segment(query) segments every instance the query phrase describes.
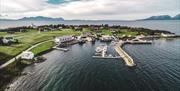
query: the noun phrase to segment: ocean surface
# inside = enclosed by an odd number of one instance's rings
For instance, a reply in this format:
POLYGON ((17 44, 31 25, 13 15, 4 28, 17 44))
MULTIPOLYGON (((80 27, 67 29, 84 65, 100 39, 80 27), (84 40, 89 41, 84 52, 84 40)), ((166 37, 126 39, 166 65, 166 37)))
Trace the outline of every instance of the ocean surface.
POLYGON ((38 25, 42 25, 55 24, 59 24, 76 25, 86 24, 91 25, 89 24, 99 25, 103 24, 116 25, 128 26, 135 27, 143 27, 152 29, 156 29, 165 30, 180 34, 180 20, 160 20, 138 21, 79 21, 81 20, 74 21, 76 20, 72 21, 71 20, 61 21, 2 21, 1 19, 0 24, 0 29, 11 27, 24 26, 29 26, 33 24, 38 25))
MULTIPOLYGON (((135 68, 131 68, 127 67, 122 59, 98 59, 92 58, 95 52, 95 47, 101 44, 105 44, 98 41, 94 44, 89 42, 83 45, 76 44, 68 47, 71 50, 67 52, 57 51, 59 50, 54 50, 44 55, 47 59, 45 62, 32 65, 25 68, 23 72, 27 72, 28 74, 20 77, 14 80, 10 87, 7 91, 180 91, 180 39, 159 39, 157 40, 153 40, 153 44, 146 45, 142 44, 138 45, 132 45, 130 44, 123 47, 132 57, 137 65, 135 68)), ((174 33, 179 33, 180 30, 179 26, 173 25, 174 21, 170 22, 171 21, 166 21, 170 24, 164 24, 164 22, 156 21, 160 23, 151 23, 151 26, 156 26, 157 29, 174 29, 171 32, 178 31, 174 33), (176 28, 173 27, 176 26, 176 28)), ((108 42, 108 54, 118 55, 114 50, 112 45, 108 42)), ((136 25, 142 26, 146 26, 145 24, 140 22, 139 25, 137 21, 136 25)))

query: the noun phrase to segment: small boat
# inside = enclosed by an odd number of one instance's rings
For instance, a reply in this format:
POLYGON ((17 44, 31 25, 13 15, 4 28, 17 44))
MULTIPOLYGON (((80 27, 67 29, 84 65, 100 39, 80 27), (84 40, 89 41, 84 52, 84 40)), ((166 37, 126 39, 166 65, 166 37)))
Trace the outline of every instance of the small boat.
POLYGON ((81 40, 80 39, 78 43, 80 44, 84 44, 86 41, 82 39, 81 40))
POLYGON ((95 49, 97 53, 103 52, 102 51, 102 47, 98 47, 95 49))

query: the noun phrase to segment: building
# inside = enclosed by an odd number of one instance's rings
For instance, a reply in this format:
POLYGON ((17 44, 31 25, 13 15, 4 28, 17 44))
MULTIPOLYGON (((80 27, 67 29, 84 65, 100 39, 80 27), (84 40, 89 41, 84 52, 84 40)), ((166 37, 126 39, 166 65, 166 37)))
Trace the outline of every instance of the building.
POLYGON ((174 37, 176 35, 174 34, 167 34, 161 33, 161 36, 164 37, 174 37))
POLYGON ((35 29, 38 28, 37 26, 32 23, 31 26, 31 27, 35 29))
POLYGON ((86 39, 89 43, 90 41, 91 43, 92 39, 91 37, 87 37, 86 39))
POLYGON ((74 40, 76 39, 72 36, 63 36, 61 37, 56 37, 54 40, 56 44, 59 44, 69 42, 74 40))
POLYGON ((16 39, 13 38, 15 37, 3 37, 2 40, 4 44, 13 43, 17 43, 19 41, 16 39))
POLYGON ((22 59, 31 60, 34 58, 34 53, 28 51, 24 51, 21 56, 22 59))
POLYGON ((112 39, 112 36, 107 35, 103 35, 100 39, 100 41, 109 42, 107 41, 112 41, 113 37, 112 39))

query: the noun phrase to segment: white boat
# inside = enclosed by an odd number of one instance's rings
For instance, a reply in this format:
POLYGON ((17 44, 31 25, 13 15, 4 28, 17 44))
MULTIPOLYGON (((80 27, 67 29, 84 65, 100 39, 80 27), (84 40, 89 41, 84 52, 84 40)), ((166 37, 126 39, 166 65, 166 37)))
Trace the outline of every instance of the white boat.
POLYGON ((107 50, 107 46, 106 45, 103 45, 96 47, 95 51, 98 53, 103 52, 103 51, 106 52, 107 50))
POLYGON ((97 48, 95 49, 97 53, 103 52, 102 51, 102 47, 100 45, 99 47, 95 47, 97 48))

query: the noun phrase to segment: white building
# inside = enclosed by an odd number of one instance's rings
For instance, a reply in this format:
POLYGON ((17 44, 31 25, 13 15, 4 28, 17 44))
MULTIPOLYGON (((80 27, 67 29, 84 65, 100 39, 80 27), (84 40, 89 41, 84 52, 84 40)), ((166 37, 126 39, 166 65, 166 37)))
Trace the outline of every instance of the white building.
POLYGON ((113 39, 112 36, 107 35, 103 35, 100 39, 102 41, 111 41, 113 39))
POLYGON ((56 44, 59 44, 67 42, 73 41, 75 38, 71 36, 63 36, 61 37, 56 37, 54 40, 56 44))
POLYGON ((24 51, 21 56, 22 59, 25 59, 30 60, 34 58, 34 53, 28 51, 24 51))
POLYGON ((4 44, 6 44, 10 42, 15 42, 17 41, 13 38, 15 37, 4 37, 2 40, 4 44))
POLYGON ((164 37, 174 37, 176 35, 174 34, 167 34, 161 33, 161 36, 164 37))

